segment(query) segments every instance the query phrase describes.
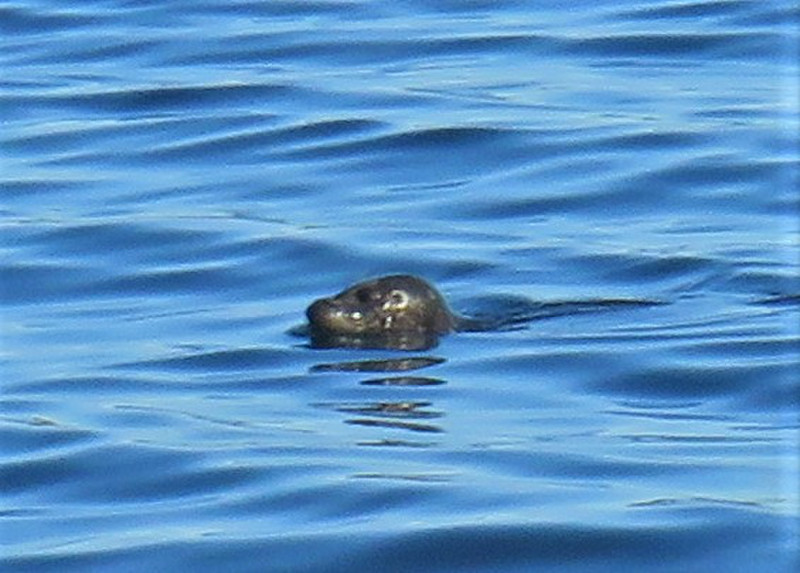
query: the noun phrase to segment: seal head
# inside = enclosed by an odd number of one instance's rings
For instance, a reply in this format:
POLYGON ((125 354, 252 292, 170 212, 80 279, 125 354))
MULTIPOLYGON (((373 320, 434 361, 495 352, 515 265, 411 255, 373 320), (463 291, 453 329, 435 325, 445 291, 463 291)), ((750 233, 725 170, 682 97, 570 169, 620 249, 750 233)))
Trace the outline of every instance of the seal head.
POLYGON ((309 321, 312 343, 319 347, 397 348, 411 350, 429 348, 436 345, 438 337, 455 329, 456 319, 449 309, 443 297, 431 285, 421 278, 409 275, 392 275, 356 284, 332 297, 317 300, 309 306, 306 313, 309 321))

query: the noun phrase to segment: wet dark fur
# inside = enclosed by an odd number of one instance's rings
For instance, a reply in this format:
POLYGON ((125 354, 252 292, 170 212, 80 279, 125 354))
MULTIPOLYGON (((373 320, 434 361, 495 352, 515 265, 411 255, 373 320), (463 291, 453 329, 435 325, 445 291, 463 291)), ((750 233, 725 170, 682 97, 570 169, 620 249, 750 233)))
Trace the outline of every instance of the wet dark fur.
POLYGON ((663 302, 635 299, 593 299, 578 301, 535 302, 523 297, 488 297, 486 313, 477 308, 467 317, 453 314, 439 291, 423 279, 410 275, 390 275, 354 285, 334 296, 316 300, 307 308, 308 328, 302 333, 311 336, 312 346, 318 348, 334 348, 338 347, 419 350, 432 348, 438 344, 439 337, 453 331, 502 331, 523 328, 531 321, 607 310, 654 306, 663 302))
POLYGON ((357 284, 332 297, 317 300, 308 307, 307 313, 312 341, 315 345, 324 347, 343 346, 413 349, 434 346, 438 337, 456 329, 457 319, 449 309, 444 299, 433 286, 421 278, 409 275, 391 275, 357 284))

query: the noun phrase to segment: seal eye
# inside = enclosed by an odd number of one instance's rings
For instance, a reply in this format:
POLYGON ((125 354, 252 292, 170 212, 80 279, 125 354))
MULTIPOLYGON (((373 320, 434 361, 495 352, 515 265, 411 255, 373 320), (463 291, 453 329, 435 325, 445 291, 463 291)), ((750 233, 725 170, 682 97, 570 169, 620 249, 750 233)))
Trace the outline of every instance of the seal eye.
POLYGON ((408 294, 404 291, 400 290, 394 290, 389 293, 389 303, 391 307, 396 310, 403 310, 407 308, 409 303, 409 298, 408 294))
POLYGON ((363 288, 356 291, 355 296, 357 300, 361 303, 367 303, 371 301, 371 295, 369 289, 363 288))

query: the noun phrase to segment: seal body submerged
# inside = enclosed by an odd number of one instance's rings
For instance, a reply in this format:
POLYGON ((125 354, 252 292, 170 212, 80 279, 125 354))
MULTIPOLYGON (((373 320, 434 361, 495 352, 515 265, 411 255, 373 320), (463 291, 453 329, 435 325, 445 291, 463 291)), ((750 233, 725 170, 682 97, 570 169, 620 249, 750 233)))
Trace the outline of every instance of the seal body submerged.
POLYGON ((413 350, 425 350, 438 345, 439 337, 455 330, 474 332, 515 330, 523 327, 531 321, 581 313, 659 305, 664 302, 639 299, 596 299, 577 301, 536 302, 523 297, 490 297, 484 309, 475 309, 466 317, 452 313, 442 295, 424 279, 411 275, 391 275, 356 284, 333 296, 314 301, 306 311, 309 325, 295 333, 302 335, 310 334, 312 346, 318 348, 333 348, 338 347, 413 350))
POLYGON ((425 349, 436 345, 438 337, 456 329, 458 320, 449 309, 445 300, 432 285, 418 277, 410 275, 389 275, 354 285, 334 296, 314 301, 306 310, 313 345, 319 347, 393 348, 409 350, 425 349))

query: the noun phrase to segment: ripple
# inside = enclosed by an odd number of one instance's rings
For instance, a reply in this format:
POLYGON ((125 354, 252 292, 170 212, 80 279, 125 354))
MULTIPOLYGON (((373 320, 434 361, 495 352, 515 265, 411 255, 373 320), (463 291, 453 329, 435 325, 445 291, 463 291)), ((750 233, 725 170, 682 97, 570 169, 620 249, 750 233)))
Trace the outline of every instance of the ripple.
POLYGON ((311 369, 312 372, 368 372, 405 371, 416 370, 433 366, 444 363, 446 359, 435 357, 414 357, 410 358, 389 359, 371 360, 363 360, 352 362, 326 363, 314 365, 311 369))
POLYGON ((80 14, 73 11, 55 12, 49 12, 27 8, 22 6, 0 8, 0 29, 4 34, 15 35, 37 34, 58 31, 103 24, 105 19, 98 15, 80 14))
MULTIPOLYGON (((377 535, 348 530, 340 534, 318 534, 312 537, 288 535, 255 538, 251 535, 222 540, 213 535, 176 542, 141 542, 126 548, 113 546, 100 551, 59 551, 13 560, 14 566, 56 571, 58 566, 118 568, 141 564, 149 567, 161 564, 202 568, 226 564, 240 570, 258 569, 263 562, 263 551, 269 552, 271 564, 278 568, 300 572, 317 570, 320 558, 333 559, 346 539, 349 569, 371 570, 388 566, 402 571, 420 565, 420 555, 426 555, 422 565, 431 570, 488 570, 500 567, 507 571, 524 571, 531 567, 584 566, 588 562, 603 560, 603 567, 591 569, 601 571, 633 565, 655 571, 666 571, 675 566, 700 570, 720 564, 734 568, 743 562, 752 563, 752 571, 789 570, 790 563, 773 534, 786 525, 784 520, 763 516, 743 508, 719 508, 702 509, 697 521, 679 529, 657 528, 643 524, 628 525, 599 529, 588 526, 541 522, 523 526, 503 524, 461 524, 455 527, 428 527, 387 535, 377 535), (723 556, 707 550, 709 545, 721 543, 727 538, 731 550, 723 556), (725 515, 736 516, 737 527, 725 525, 725 515), (770 563, 770 568, 762 567, 760 563, 770 563)), ((640 508, 641 511, 659 511, 659 508, 640 508)))
POLYGON ((399 421, 379 419, 369 418, 353 418, 345 421, 348 424, 360 426, 407 430, 415 432, 432 433, 437 433, 445 431, 438 426, 413 422, 399 421))
POLYGON ((749 548, 765 539, 766 533, 761 527, 766 520, 762 518, 749 527, 735 529, 714 523, 690 526, 680 530, 656 530, 646 527, 622 527, 603 529, 545 523, 526 527, 512 526, 469 526, 409 533, 390 543, 382 543, 370 552, 367 562, 389 562, 401 567, 403 563, 412 563, 416 554, 431 555, 428 566, 445 569, 502 567, 506 570, 521 571, 531 567, 565 566, 571 562, 580 563, 595 558, 603 558, 603 571, 619 566, 632 566, 660 570, 664 559, 670 560, 670 568, 680 563, 687 567, 697 567, 714 559, 703 548, 703 544, 733 535, 740 548, 749 548), (680 547, 677 561, 671 548, 680 547))
POLYGON ((9 393, 16 394, 57 394, 72 395, 83 394, 98 395, 102 394, 151 393, 162 393, 182 388, 173 382, 167 383, 145 378, 133 378, 117 376, 83 376, 85 377, 57 378, 34 381, 27 381, 15 384, 8 388, 9 393))
POLYGON ((686 2, 674 5, 648 7, 643 9, 638 9, 616 13, 614 18, 646 19, 662 19, 673 20, 677 18, 689 18, 726 16, 750 12, 757 7, 757 3, 750 0, 719 0, 715 1, 686 2))
POLYGON ((444 384, 447 382, 441 379, 426 377, 403 376, 401 377, 391 377, 370 379, 361 381, 360 384, 370 386, 412 386, 416 387, 425 386, 435 386, 444 384))
POLYGON ((238 371, 260 369, 287 363, 294 354, 289 351, 278 349, 253 348, 210 352, 170 358, 118 364, 115 368, 155 370, 171 370, 188 371, 195 370, 204 372, 213 371, 238 371))
POLYGON ((24 245, 34 247, 41 252, 51 254, 55 252, 63 256, 95 257, 99 256, 118 257, 127 251, 140 252, 142 257, 149 260, 160 252, 182 250, 202 246, 215 239, 215 233, 182 229, 154 229, 149 226, 139 225, 122 222, 107 222, 57 228, 30 236, 20 242, 24 245), (109 251, 110 246, 114 251, 109 251))
MULTIPOLYGON (((58 452, 14 462, 3 462, 0 466, 0 476, 9 495, 18 495, 24 492, 38 491, 40 496, 50 496, 109 501, 113 499, 134 501, 139 495, 127 496, 124 491, 141 487, 142 479, 151 480, 145 476, 180 474, 194 456, 138 447, 114 447, 95 445, 71 454, 65 458, 58 452), (102 484, 104 472, 114 472, 126 477, 113 485, 98 487, 98 478, 102 484)), ((159 495, 154 491, 140 490, 143 495, 159 495)))
POLYGON ((39 423, 31 422, 11 421, 7 419, 0 422, 0 440, 4 445, 5 452, 9 457, 22 454, 30 455, 36 453, 36 455, 45 455, 46 450, 56 450, 63 453, 73 447, 95 439, 97 435, 90 431, 63 427, 56 425, 52 426, 48 425, 44 426, 39 423))
MULTIPOLYGON (((254 133, 250 132, 223 135, 218 137, 206 137, 199 141, 195 140, 187 142, 157 147, 139 156, 140 160, 198 160, 205 161, 210 156, 218 157, 222 154, 231 157, 254 152, 265 153, 270 149, 305 148, 319 149, 322 141, 337 140, 350 141, 361 134, 373 131, 381 127, 381 123, 354 119, 324 121, 308 124, 270 129, 254 133)), ((282 151, 281 154, 291 154, 291 151, 282 151)))
POLYGON ((300 88, 284 85, 256 85, 224 84, 166 87, 141 87, 137 89, 101 90, 66 94, 30 95, 5 97, 4 105, 9 107, 14 114, 16 106, 64 109, 81 109, 98 113, 135 114, 176 111, 187 106, 212 108, 227 107, 259 101, 304 97, 304 92, 300 88))
POLYGON ((780 47, 781 35, 764 32, 731 32, 698 34, 684 33, 640 34, 617 35, 577 40, 570 43, 566 50, 570 53, 584 55, 648 58, 690 56, 704 59, 714 57, 740 59, 773 59, 784 54, 780 47))
POLYGON ((473 128, 449 128, 442 129, 418 130, 379 136, 336 144, 317 145, 307 149, 293 150, 281 153, 280 157, 290 159, 334 157, 338 159, 350 156, 401 154, 405 156, 418 153, 423 154, 435 149, 453 155, 466 153, 470 150, 486 153, 487 146, 501 150, 506 147, 505 141, 513 132, 495 129, 473 128))
POLYGON ((84 288, 95 271, 82 265, 44 264, 24 264, 0 265, 4 279, 0 282, 0 294, 3 304, 14 304, 37 303, 55 300, 63 300, 65 296, 76 296, 84 288))
POLYGON ((748 366, 718 367, 689 366, 654 369, 638 373, 612 378, 597 385, 594 389, 610 393, 643 397, 651 399, 683 400, 731 397, 743 394, 763 380, 779 380, 786 371, 783 366, 766 364, 748 366))

